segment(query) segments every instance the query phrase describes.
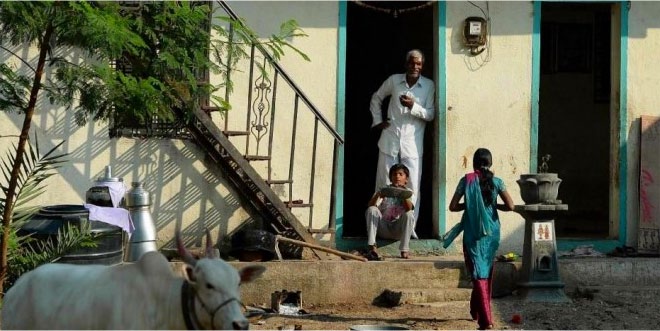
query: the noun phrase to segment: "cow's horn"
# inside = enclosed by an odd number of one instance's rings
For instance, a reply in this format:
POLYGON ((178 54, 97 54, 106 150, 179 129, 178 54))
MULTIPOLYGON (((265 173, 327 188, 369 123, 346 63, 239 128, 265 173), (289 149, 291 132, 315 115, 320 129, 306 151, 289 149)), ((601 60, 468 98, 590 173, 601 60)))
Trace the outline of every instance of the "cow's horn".
POLYGON ((207 227, 206 232, 206 257, 207 257, 211 259, 216 259, 220 257, 221 256, 218 256, 217 252, 213 247, 213 241, 211 238, 211 232, 207 227))
POLYGON ((215 257, 213 251, 213 242, 211 238, 211 231, 209 231, 209 228, 206 228, 206 257, 210 259, 215 257))
POLYGON ((193 266, 195 265, 197 261, 192 255, 186 248, 184 245, 179 231, 176 231, 175 235, 177 248, 179 254, 185 263, 189 265, 193 266))

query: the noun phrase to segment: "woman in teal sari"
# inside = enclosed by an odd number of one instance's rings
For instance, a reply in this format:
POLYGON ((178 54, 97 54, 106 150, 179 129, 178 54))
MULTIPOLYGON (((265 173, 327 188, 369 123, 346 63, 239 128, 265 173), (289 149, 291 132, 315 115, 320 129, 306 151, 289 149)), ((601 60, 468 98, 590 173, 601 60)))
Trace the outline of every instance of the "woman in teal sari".
POLYGON ((494 175, 490 168, 492 164, 492 156, 489 150, 484 148, 480 148, 473 154, 473 172, 467 174, 460 180, 448 209, 453 212, 464 211, 460 222, 443 237, 443 245, 446 249, 460 232, 463 231, 463 250, 466 267, 472 278, 473 288, 470 303, 470 312, 473 319, 477 321, 480 329, 493 329, 491 309, 492 265, 500 242, 500 225, 498 211, 511 211, 514 207, 513 202, 502 180, 494 175), (499 195, 505 204, 497 204, 497 195, 499 195), (464 196, 464 203, 459 202, 464 196))

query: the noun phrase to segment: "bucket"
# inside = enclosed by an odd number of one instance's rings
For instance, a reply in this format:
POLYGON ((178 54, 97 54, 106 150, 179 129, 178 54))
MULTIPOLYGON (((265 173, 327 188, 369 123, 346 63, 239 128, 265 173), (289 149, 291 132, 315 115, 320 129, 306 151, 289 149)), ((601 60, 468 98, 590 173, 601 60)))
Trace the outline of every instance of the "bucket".
MULTIPOLYGON (((90 221, 91 233, 101 236, 96 241, 97 247, 84 247, 76 250, 60 258, 57 263, 83 264, 96 264, 111 265, 123 262, 123 232, 121 228, 107 223, 96 221, 90 221)), ((20 236, 31 234, 34 239, 44 241, 50 238, 56 242, 58 230, 67 224, 78 225, 82 222, 88 221, 89 214, 88 210, 81 205, 54 205, 41 208, 33 217, 22 226, 18 232, 20 236)))

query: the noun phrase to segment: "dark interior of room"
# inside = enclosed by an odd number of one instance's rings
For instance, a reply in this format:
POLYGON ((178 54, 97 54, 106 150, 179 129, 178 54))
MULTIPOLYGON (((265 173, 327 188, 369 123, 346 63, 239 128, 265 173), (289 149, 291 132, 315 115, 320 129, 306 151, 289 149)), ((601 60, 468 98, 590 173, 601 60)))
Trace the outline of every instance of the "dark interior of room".
MULTIPOLYGON (((378 156, 377 142, 381 131, 371 128, 372 119, 369 109, 371 96, 390 74, 405 72, 405 57, 408 50, 416 48, 423 51, 426 59, 422 73, 425 77, 433 79, 434 63, 433 37, 435 33, 433 27, 433 16, 435 5, 431 5, 427 2, 401 1, 371 1, 358 3, 351 1, 347 3, 347 51, 345 136, 344 189, 344 216, 343 229, 344 237, 366 237, 365 214, 368 202, 374 192, 376 163, 378 156), (396 17, 393 10, 397 10, 396 17)), ((433 123, 429 122, 426 127, 425 150, 422 168, 420 215, 416 229, 420 238, 430 238, 432 234, 431 216, 432 212, 431 186, 432 176, 432 129, 433 123)), ((382 108, 387 107, 387 99, 382 108)))
POLYGON ((540 98, 539 105, 539 136, 538 151, 539 157, 550 153, 549 172, 556 172, 563 181, 559 188, 559 199, 569 206, 569 210, 556 218, 556 232, 558 238, 606 238, 609 233, 610 118, 611 34, 610 4, 560 3, 543 3, 542 5, 540 98))

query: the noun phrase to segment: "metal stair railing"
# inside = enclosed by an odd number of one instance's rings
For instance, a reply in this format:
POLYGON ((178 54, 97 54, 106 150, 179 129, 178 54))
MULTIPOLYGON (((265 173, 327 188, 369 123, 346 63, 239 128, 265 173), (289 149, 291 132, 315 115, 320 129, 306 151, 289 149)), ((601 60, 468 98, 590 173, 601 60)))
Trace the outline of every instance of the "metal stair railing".
MULTIPOLYGON (((334 206, 335 200, 335 178, 339 145, 343 143, 343 139, 301 89, 255 37, 250 49, 249 68, 243 71, 247 75, 247 100, 239 100, 246 103, 247 112, 241 112, 237 106, 230 111, 222 111, 223 127, 222 131, 225 142, 230 144, 243 159, 233 161, 259 175, 265 185, 259 188, 269 191, 268 199, 275 198, 288 210, 304 208, 308 208, 306 233, 330 233, 334 239, 335 222, 334 206), (319 166, 319 153, 328 157, 330 148, 324 148, 319 152, 319 146, 332 140, 332 163, 331 168, 330 193, 322 195, 327 203, 328 217, 327 226, 316 230, 313 226, 315 201, 316 170, 319 166), (280 168, 287 163, 289 168, 277 175, 274 170, 275 166, 280 168), (307 121, 299 120, 301 116, 310 116, 314 116, 307 121), (230 128, 230 124, 240 123, 237 129, 230 128), (293 95, 293 100, 281 101, 289 95, 293 95), (246 116, 242 119, 234 119, 229 116, 246 116), (271 78, 264 75, 266 71, 272 72, 271 78), (307 131, 311 131, 310 136, 304 135, 307 131), (266 166, 260 166, 261 162, 266 162, 266 166), (275 186, 280 190, 272 190, 275 186), (276 117, 276 110, 280 111, 276 117), (275 126, 277 119, 279 126, 275 126), (254 167, 249 163, 256 163, 254 167)), ((216 1, 219 7, 234 21, 241 22, 237 14, 223 1, 216 1)), ((209 115, 220 110, 214 107, 204 106, 201 112, 209 115)), ((227 90, 224 98, 228 103, 231 95, 227 90)), ((290 212, 285 217, 299 219, 290 212)), ((231 42, 233 34, 230 26, 229 38, 231 42)), ((232 78, 232 71, 228 71, 227 76, 232 78)), ((292 223, 303 224, 299 220, 292 223)), ((238 94, 234 86, 234 95, 238 94)), ((321 166, 328 167, 328 163, 321 166)), ((233 73, 240 71, 235 69, 233 73)))
POLYGON ((200 109, 194 112, 194 117, 188 121, 187 127, 194 140, 206 151, 212 162, 220 167, 224 174, 263 217, 268 220, 270 225, 275 232, 287 237, 296 238, 311 243, 318 243, 277 196, 267 185, 260 175, 255 171, 204 111, 200 109))

